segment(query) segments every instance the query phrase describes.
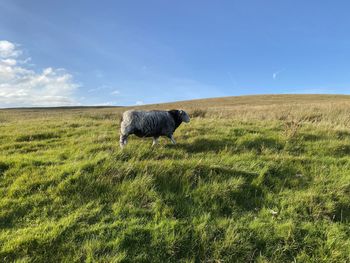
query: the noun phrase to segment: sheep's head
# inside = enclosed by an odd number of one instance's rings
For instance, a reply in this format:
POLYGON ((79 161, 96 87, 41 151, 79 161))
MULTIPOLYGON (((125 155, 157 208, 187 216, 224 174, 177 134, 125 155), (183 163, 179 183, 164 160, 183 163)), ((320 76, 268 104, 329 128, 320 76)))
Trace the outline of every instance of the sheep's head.
POLYGON ((183 110, 179 110, 179 113, 181 118, 183 122, 188 123, 190 122, 190 118, 188 114, 184 111, 183 110))

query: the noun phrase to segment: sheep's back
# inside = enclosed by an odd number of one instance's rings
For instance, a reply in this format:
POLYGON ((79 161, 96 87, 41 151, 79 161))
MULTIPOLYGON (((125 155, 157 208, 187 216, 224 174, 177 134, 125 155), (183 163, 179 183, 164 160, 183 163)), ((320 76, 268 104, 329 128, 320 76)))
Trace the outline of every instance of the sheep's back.
POLYGON ((133 133, 140 137, 148 137, 155 136, 168 135, 172 133, 174 128, 174 121, 168 112, 164 111, 130 111, 126 113, 125 120, 129 126, 133 127, 133 133))

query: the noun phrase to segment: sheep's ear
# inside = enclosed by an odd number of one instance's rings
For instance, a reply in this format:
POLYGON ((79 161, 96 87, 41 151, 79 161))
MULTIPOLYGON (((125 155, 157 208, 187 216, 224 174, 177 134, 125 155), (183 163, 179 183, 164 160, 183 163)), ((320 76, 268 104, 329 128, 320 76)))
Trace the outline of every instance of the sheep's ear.
POLYGON ((183 110, 179 110, 179 114, 182 115, 183 114, 183 110))

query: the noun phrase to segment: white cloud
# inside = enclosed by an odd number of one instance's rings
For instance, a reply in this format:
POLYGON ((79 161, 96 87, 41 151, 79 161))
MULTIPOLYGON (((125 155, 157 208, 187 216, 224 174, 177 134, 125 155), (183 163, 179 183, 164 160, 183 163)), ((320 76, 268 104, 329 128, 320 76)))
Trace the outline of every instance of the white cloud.
POLYGON ((142 101, 136 101, 135 105, 144 105, 144 102, 142 101))
POLYGON ((284 71, 283 69, 278 71, 277 71, 272 74, 272 78, 275 80, 280 73, 284 71))
POLYGON ((73 93, 80 86, 73 81, 73 77, 63 69, 56 69, 49 67, 44 69, 40 72, 37 72, 31 69, 30 65, 27 62, 31 59, 27 58, 20 60, 18 58, 22 53, 16 45, 8 41, 0 41, 0 106, 6 107, 19 106, 58 106, 77 105, 79 103, 73 99, 73 93))
POLYGON ((112 95, 117 95, 121 93, 117 90, 115 90, 110 93, 112 95))
POLYGON ((101 88, 93 88, 91 89, 90 89, 86 92, 90 93, 95 92, 101 90, 101 88))
POLYGON ((17 63, 18 62, 14 59, 6 58, 8 59, 3 59, 2 62, 7 65, 10 66, 15 66, 17 63))
MULTIPOLYGON (((311 87, 309 88, 301 89, 287 90, 281 93, 286 94, 337 94, 337 91, 331 88, 323 87, 315 88, 311 87)), ((339 92, 338 93, 339 95, 339 92)))
POLYGON ((8 41, 4 40, 0 40, 0 58, 16 57, 20 55, 22 52, 16 48, 16 45, 8 41))
POLYGON ((92 88, 87 91, 89 93, 100 91, 104 90, 108 90, 112 88, 111 87, 107 85, 102 85, 96 88, 92 88))
POLYGON ((111 101, 106 101, 108 102, 103 102, 94 104, 91 106, 113 106, 117 104, 117 102, 111 101))

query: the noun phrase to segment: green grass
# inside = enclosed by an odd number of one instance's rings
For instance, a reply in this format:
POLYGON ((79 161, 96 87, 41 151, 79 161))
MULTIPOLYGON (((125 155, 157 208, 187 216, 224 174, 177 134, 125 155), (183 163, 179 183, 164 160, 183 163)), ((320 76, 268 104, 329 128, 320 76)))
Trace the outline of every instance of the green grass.
POLYGON ((182 124, 175 134, 178 145, 172 145, 164 137, 157 147, 150 147, 153 140, 131 137, 126 148, 122 152, 118 146, 120 108, 33 110, 0 110, 0 262, 278 262, 350 262, 350 140, 349 97, 340 96, 341 104, 335 105, 336 97, 325 100, 321 95, 319 102, 315 96, 312 106, 301 100, 301 104, 297 106, 298 96, 292 102, 274 101, 265 106, 258 105, 254 96, 243 105, 225 104, 220 109, 220 100, 216 99, 214 105, 187 102, 185 106, 197 116, 188 125, 182 124))

